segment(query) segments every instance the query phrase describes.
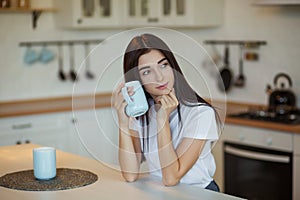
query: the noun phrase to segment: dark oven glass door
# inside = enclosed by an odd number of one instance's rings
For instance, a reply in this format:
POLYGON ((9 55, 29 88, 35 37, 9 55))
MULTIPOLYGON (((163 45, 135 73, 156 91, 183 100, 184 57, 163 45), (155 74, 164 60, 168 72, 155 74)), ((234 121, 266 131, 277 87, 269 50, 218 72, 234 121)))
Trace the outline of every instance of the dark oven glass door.
POLYGON ((259 148, 225 142, 224 147, 225 193, 237 196, 251 200, 280 200, 292 200, 292 153, 259 148))

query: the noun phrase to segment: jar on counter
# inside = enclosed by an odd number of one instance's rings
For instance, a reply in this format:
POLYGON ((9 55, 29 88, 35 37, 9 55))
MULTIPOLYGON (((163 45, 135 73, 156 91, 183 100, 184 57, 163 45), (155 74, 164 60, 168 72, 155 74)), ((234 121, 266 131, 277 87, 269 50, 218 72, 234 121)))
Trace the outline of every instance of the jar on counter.
POLYGON ((21 8, 29 8, 30 6, 30 0, 18 0, 17 6, 21 8))

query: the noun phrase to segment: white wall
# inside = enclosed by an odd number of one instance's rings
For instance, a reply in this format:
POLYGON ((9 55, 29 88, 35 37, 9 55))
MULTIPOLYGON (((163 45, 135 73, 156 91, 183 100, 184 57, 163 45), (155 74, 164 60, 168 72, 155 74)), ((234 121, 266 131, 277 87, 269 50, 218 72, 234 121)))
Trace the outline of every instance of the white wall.
MULTIPOLYGON (((205 29, 178 29, 182 32, 193 38, 200 43, 207 39, 260 40, 266 40, 268 44, 259 49, 260 58, 259 62, 244 61, 244 69, 247 80, 247 85, 243 88, 233 88, 227 95, 227 99, 237 101, 256 103, 267 103, 267 96, 265 92, 265 88, 268 83, 272 84, 274 76, 279 72, 285 72, 290 75, 294 83, 293 89, 298 97, 298 107, 300 104, 300 27, 300 7, 256 7, 251 5, 252 0, 225 0, 224 17, 224 24, 220 27, 205 29)), ((29 41, 52 40, 89 39, 104 39, 123 30, 91 30, 87 31, 65 30, 60 30, 55 27, 54 17, 55 13, 48 13, 44 12, 41 16, 38 22, 38 26, 36 30, 32 30, 31 26, 31 15, 28 13, 0 13, 0 53, 1 57, 0 72, 0 101, 6 101, 18 99, 27 99, 45 97, 63 96, 72 94, 73 84, 71 81, 61 82, 58 78, 57 72, 58 70, 57 60, 48 64, 35 63, 34 65, 28 65, 24 64, 22 58, 26 48, 18 46, 19 42, 29 41)), ((99 83, 95 80, 91 81, 81 76, 77 86, 78 93, 85 93, 96 89, 98 92, 111 90, 112 86, 111 81, 117 79, 121 73, 121 58, 118 58, 113 64, 116 68, 111 68, 105 71, 106 76, 105 81, 99 83)), ((238 69, 238 48, 232 45, 230 60, 234 71, 237 75, 238 69)), ((76 68, 79 68, 83 59, 83 48, 77 45, 76 50, 76 68)), ((213 84, 215 81, 215 75, 211 73, 210 69, 205 68, 199 63, 198 70, 207 75, 213 84)), ((92 67, 94 72, 98 73, 101 61, 101 56, 100 60, 92 59, 92 67)), ((64 63, 65 71, 68 71, 68 52, 65 48, 65 61, 64 63)), ((214 84, 211 88, 215 93, 216 98, 222 95, 214 84)), ((194 82, 191 84, 201 91, 201 87, 194 82)), ((205 48, 211 52, 211 47, 206 44, 205 48)), ((219 46, 218 48, 221 52, 224 46, 219 46)))

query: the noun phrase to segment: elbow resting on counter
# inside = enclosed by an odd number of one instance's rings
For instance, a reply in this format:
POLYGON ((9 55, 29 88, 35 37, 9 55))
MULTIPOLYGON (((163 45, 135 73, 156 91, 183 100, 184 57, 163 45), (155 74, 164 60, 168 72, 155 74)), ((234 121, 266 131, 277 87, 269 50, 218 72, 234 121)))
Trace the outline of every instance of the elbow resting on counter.
POLYGON ((138 173, 132 174, 134 173, 129 173, 123 172, 122 174, 124 179, 125 179, 126 182, 134 182, 138 179, 139 175, 138 173))
POLYGON ((178 184, 180 180, 172 177, 168 177, 167 179, 167 177, 163 177, 162 180, 163 184, 168 187, 170 186, 174 186, 178 184))

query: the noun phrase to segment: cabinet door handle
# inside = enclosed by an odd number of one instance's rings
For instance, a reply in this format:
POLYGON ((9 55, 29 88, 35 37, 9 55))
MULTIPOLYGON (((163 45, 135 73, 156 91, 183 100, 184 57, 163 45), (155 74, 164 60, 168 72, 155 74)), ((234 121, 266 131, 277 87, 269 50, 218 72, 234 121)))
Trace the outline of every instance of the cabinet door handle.
POLYGON ((21 129, 27 129, 32 127, 32 124, 31 123, 28 123, 24 124, 20 124, 12 125, 12 129, 16 130, 21 129))
POLYGON ((78 118, 72 118, 71 122, 74 124, 76 124, 78 120, 76 119, 78 118))
POLYGON ((77 19, 77 24, 82 24, 82 19, 80 18, 77 19))
POLYGON ((153 23, 157 23, 159 21, 158 18, 148 18, 148 22, 153 23))
POLYGON ((23 143, 21 141, 17 141, 16 144, 17 145, 21 145, 23 143))
POLYGON ((25 143, 26 144, 30 144, 30 140, 26 140, 25 143))

